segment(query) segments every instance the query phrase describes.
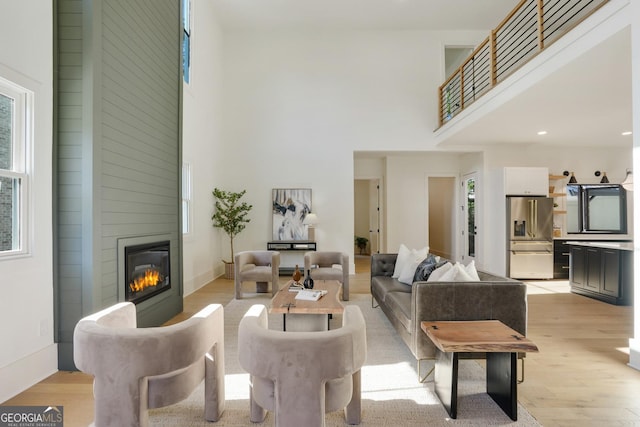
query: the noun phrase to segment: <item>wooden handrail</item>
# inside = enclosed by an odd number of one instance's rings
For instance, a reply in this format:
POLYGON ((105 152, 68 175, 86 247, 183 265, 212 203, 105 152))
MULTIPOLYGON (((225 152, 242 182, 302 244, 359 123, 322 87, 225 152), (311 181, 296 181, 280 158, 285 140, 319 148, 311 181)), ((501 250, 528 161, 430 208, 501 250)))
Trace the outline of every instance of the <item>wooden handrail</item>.
POLYGON ((486 37, 484 41, 479 44, 470 55, 463 63, 459 69, 463 69, 469 62, 473 60, 478 53, 489 43, 489 37, 486 37))
POLYGON ((494 28, 494 31, 497 32, 510 21, 517 12, 526 4, 528 0, 521 0, 519 4, 515 6, 513 10, 494 28))
POLYGON ((610 0, 521 0, 518 4, 490 33, 446 80, 438 89, 439 103, 439 125, 441 126, 495 86, 608 2, 610 0), (467 69, 470 61, 480 60, 467 69), (465 73, 473 73, 470 79, 465 73), (545 11, 545 6, 549 7, 550 11, 545 11), (552 22, 545 23, 545 19, 552 22))

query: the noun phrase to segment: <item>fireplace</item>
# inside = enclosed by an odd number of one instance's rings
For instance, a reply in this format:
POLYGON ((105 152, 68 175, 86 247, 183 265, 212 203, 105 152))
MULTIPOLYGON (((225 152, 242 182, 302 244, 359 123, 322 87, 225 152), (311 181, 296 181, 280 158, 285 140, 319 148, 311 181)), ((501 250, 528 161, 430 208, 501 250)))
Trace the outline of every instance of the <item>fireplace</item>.
POLYGON ((135 245, 125 246, 124 250, 125 294, 125 300, 137 304, 171 288, 170 277, 170 243, 169 240, 135 245))

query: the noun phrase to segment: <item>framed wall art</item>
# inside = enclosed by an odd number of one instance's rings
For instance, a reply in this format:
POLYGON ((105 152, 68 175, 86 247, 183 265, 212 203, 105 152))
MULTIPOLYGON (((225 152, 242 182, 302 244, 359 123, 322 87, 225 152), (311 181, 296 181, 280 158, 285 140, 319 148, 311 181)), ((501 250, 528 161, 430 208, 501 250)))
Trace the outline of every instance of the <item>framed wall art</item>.
POLYGON ((285 241, 308 240, 308 232, 307 228, 303 223, 307 214, 311 213, 311 189, 272 189, 272 241, 285 241))

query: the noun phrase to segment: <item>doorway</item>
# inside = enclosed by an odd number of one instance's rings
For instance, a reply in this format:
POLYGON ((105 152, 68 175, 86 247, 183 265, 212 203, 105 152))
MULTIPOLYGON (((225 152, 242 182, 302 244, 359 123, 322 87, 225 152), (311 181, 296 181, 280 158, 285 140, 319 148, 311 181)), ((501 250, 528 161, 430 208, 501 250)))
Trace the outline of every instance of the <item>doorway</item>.
POLYGON ((462 258, 466 263, 476 258, 477 229, 476 206, 476 197, 477 177, 475 172, 464 176, 462 182, 462 209, 464 214, 463 237, 463 246, 464 250, 462 258))
POLYGON ((355 237, 366 238, 368 243, 363 247, 354 242, 355 246, 354 251, 354 255, 369 255, 373 253, 379 253, 381 244, 380 238, 381 234, 380 201, 380 180, 376 178, 372 179, 354 179, 354 229, 355 237))
POLYGON ((445 46, 444 52, 445 62, 445 79, 452 75, 468 57, 472 54, 474 50, 474 46, 445 46))
POLYGON ((455 253, 456 203, 456 177, 428 177, 428 222, 429 252, 451 260, 456 259, 455 253))

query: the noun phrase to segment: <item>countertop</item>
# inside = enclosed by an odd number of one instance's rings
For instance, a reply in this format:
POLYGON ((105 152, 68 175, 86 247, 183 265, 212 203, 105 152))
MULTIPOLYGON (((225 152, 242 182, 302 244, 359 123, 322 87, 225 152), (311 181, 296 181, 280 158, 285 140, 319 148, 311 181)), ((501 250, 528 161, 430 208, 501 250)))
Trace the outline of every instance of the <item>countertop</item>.
POLYGON ((633 242, 629 241, 623 242, 614 242, 596 241, 592 241, 576 240, 574 241, 569 241, 565 242, 569 245, 582 246, 590 247, 607 248, 612 249, 629 251, 633 251, 634 247, 633 242))

